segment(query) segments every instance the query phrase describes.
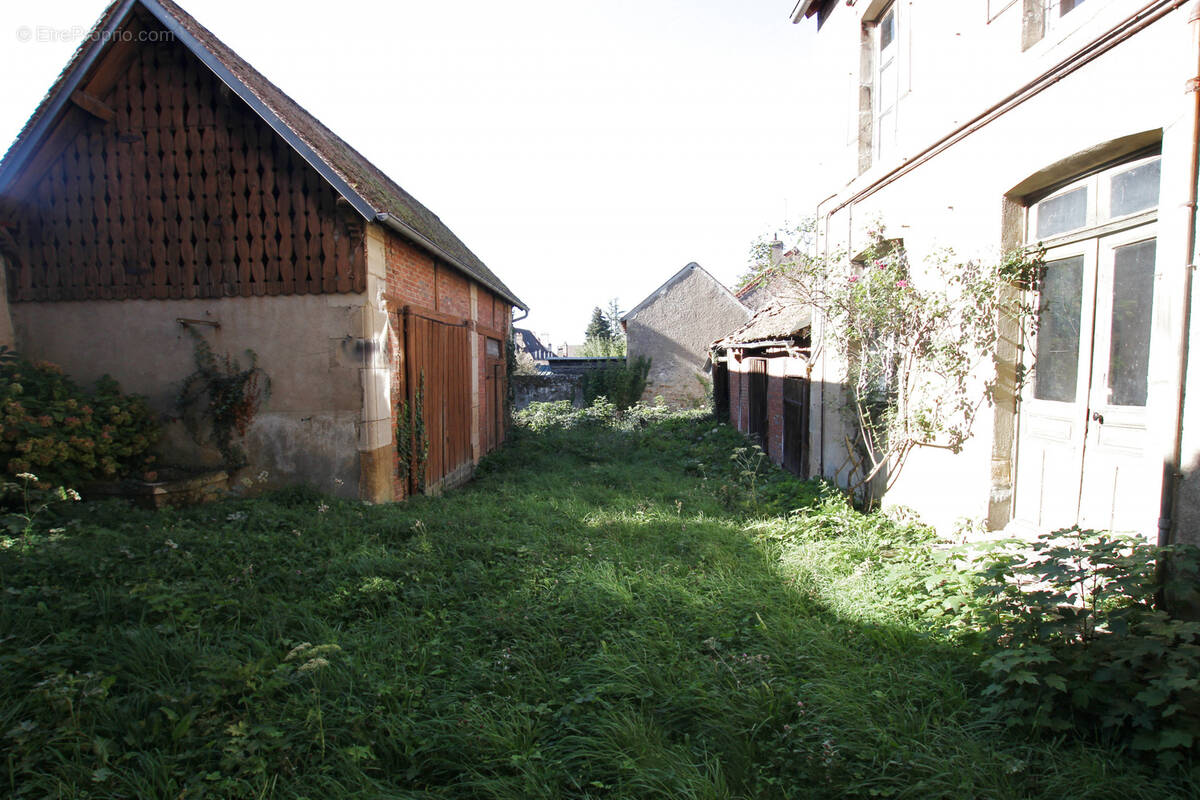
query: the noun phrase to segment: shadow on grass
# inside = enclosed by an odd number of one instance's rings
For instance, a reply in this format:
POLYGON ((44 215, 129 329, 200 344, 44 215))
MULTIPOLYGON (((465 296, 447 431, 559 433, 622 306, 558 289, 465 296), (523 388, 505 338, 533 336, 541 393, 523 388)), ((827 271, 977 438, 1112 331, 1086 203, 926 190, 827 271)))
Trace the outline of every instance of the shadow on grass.
MULTIPOLYGON (((58 539, 0 552, 5 601, 0 610, 0 664, 6 676, 0 720, 9 750, 8 789, 15 796, 410 797, 1110 797, 1169 796, 1180 789, 1116 754, 1065 742, 1027 742, 977 714, 972 656, 907 624, 872 624, 837 613, 805 576, 782 568, 777 544, 758 534, 748 510, 762 504, 738 491, 727 453, 741 438, 700 418, 619 430, 604 426, 522 437, 483 468, 481 478, 462 492, 374 509, 299 492, 178 512, 90 511, 58 539)), ((804 501, 812 490, 776 474, 778 493, 804 501)))

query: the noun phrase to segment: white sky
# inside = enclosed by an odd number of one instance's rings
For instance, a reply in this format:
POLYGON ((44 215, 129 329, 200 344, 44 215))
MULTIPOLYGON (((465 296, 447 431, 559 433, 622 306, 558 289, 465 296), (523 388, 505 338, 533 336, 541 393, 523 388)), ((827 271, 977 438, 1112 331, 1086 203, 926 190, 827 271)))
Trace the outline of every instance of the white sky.
MULTIPOLYGON (((562 0, 417 0, 266 3, 246 0, 180 0, 187 11, 433 211, 532 309, 523 325, 556 343, 580 343, 592 309, 615 297, 626 311, 687 263, 696 261, 729 286, 742 270, 752 238, 811 212, 811 193, 803 184, 807 115, 800 106, 804 52, 811 47, 816 25, 789 23, 793 0, 608 0, 602 4, 562 0)), ((105 6, 104 0, 2 1, 0 11, 0 147, 6 148, 105 6), (19 41, 22 25, 32 31, 30 42, 19 41), (46 41, 58 30, 67 41, 46 41)))

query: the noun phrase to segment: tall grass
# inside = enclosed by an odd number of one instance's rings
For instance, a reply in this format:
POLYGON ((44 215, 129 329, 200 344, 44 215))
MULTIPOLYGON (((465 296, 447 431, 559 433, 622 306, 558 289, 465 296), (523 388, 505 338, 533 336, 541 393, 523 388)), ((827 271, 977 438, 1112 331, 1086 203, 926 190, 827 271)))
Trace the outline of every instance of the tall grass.
POLYGON ((116 505, 73 506, 52 532, 6 541, 0 551, 0 793, 15 797, 808 798, 845 797, 972 798, 1189 796, 1196 790, 1182 772, 1162 777, 1120 753, 1069 740, 1026 740, 980 714, 975 659, 955 633, 930 633, 929 610, 913 597, 925 565, 920 528, 861 519, 815 487, 764 467, 752 493, 729 454, 745 440, 699 413, 642 412, 620 418, 605 408, 584 413, 539 411, 538 432, 522 427, 464 491, 389 507, 369 507, 298 489, 182 511, 143 512, 116 505))

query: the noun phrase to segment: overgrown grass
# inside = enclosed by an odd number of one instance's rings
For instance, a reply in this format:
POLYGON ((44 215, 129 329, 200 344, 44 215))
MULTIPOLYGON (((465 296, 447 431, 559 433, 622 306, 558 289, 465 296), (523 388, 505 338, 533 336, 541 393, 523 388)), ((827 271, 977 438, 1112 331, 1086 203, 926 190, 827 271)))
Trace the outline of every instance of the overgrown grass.
POLYGON ((1121 798, 1194 796, 1196 789, 1183 772, 1160 775, 1118 752, 1065 739, 1029 740, 980 715, 976 659, 954 631, 928 624, 941 606, 921 590, 931 559, 922 528, 857 516, 834 497, 772 469, 755 470, 754 491, 730 453, 745 440, 699 413, 642 412, 615 424, 604 410, 543 416, 538 432, 521 428, 464 491, 390 507, 368 507, 298 490, 182 511, 140 512, 117 505, 72 506, 57 532, 10 540, 0 552, 0 738, 0 793, 16 797, 783 798, 1121 798))

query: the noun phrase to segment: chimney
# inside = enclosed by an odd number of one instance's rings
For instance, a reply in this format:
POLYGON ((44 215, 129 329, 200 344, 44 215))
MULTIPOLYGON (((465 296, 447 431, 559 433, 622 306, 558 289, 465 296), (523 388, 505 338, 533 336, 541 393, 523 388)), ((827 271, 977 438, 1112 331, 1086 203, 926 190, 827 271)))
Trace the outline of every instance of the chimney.
POLYGON ((778 240, 775 236, 770 246, 770 266, 776 266, 781 262, 784 252, 784 243, 778 240))

